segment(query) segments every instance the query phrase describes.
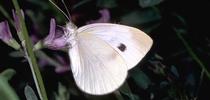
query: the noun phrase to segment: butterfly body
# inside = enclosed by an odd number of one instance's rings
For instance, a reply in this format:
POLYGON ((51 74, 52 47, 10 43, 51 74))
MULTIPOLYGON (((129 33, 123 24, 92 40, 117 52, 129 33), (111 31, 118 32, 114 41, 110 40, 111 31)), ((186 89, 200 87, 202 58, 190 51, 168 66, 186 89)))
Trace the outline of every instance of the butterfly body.
POLYGON ((75 81, 78 87, 83 91, 89 94, 98 95, 102 95, 110 93, 117 89, 122 85, 125 80, 127 76, 128 70, 137 65, 140 61, 146 54, 152 46, 152 39, 147 35, 143 32, 138 29, 131 27, 123 25, 116 24, 102 23, 92 24, 84 26, 78 29, 71 23, 66 25, 66 30, 65 34, 67 35, 67 40, 70 45, 69 52, 71 63, 71 67, 75 81))

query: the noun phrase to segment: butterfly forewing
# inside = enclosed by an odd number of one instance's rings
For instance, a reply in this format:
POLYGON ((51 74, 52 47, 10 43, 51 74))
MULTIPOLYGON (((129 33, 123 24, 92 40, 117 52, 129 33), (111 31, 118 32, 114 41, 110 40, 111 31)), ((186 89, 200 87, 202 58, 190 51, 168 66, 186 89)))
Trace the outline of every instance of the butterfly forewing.
POLYGON ((117 51, 123 58, 127 65, 128 69, 130 69, 132 68, 141 61, 142 58, 144 57, 151 47, 153 42, 151 38, 146 34, 140 30, 139 29, 123 25, 115 24, 102 23, 98 23, 96 24, 92 24, 84 26, 78 29, 78 34, 83 33, 88 33, 93 35, 99 38, 104 41, 117 51))
POLYGON ((69 51, 69 53, 71 61, 71 66, 74 78, 76 82, 76 83, 81 90, 87 93, 97 95, 101 95, 106 94, 112 92, 121 86, 125 80, 127 75, 127 69, 128 71, 126 64, 124 60, 118 52, 108 44, 106 42, 92 34, 84 32, 77 34, 77 42, 69 51))

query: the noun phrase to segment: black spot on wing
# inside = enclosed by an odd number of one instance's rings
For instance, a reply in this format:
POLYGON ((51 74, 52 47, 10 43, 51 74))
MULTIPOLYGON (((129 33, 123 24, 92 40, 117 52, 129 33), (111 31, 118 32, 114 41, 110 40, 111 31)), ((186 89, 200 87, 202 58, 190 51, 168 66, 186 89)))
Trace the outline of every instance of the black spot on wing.
POLYGON ((120 43, 120 45, 118 47, 119 50, 123 52, 126 50, 126 46, 122 43, 120 43))

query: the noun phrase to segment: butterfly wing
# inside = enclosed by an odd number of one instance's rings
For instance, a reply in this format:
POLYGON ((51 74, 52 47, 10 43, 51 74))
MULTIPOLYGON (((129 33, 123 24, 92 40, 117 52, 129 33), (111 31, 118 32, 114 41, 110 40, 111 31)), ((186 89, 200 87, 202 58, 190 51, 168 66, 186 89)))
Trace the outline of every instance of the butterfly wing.
POLYGON ((111 46, 122 56, 126 63, 128 68, 129 69, 130 69, 137 65, 140 61, 146 54, 150 49, 153 43, 152 39, 146 34, 140 30, 136 28, 131 27, 117 24, 99 23, 96 24, 90 24, 82 27, 77 30, 79 34, 80 33, 89 33, 94 35, 99 38, 103 40, 111 46))
POLYGON ((79 33, 77 36, 77 44, 72 47, 69 51, 70 58, 71 62, 71 67, 75 81, 78 87, 83 91, 87 93, 97 95, 101 95, 106 94, 112 92, 121 86, 124 81, 125 81, 127 74, 127 69, 128 71, 126 64, 123 60, 121 56, 108 44, 99 38, 91 34, 87 33, 79 33))

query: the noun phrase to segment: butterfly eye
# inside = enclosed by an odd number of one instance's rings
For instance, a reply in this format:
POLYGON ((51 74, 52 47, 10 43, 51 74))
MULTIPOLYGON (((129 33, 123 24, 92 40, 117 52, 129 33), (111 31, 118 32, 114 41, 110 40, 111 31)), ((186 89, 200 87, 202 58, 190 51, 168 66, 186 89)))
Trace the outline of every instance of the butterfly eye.
POLYGON ((123 52, 126 50, 126 46, 122 43, 120 43, 120 45, 118 47, 119 50, 123 52))
POLYGON ((72 35, 69 33, 65 32, 64 36, 65 38, 66 39, 67 39, 72 35))

